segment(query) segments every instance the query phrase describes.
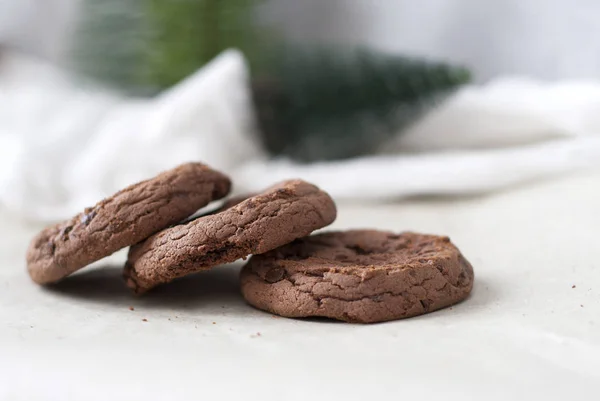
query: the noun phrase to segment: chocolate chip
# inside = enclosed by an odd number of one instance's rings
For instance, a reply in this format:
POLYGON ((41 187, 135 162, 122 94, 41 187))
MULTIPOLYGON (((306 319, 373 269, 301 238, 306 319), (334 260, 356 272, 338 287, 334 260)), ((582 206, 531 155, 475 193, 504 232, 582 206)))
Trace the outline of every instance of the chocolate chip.
POLYGON ((96 215, 96 211, 93 209, 86 209, 85 212, 86 213, 82 215, 80 220, 82 224, 87 225, 89 224, 96 215))
POLYGON ((279 281, 283 278, 285 273, 283 269, 272 269, 267 272, 265 276, 265 280, 270 283, 274 283, 279 281))
POLYGON ((363 249, 360 245, 348 245, 347 248, 352 250, 358 255, 367 255, 371 253, 369 250, 367 250, 363 249))
POLYGON ((424 310, 425 311, 427 312, 431 303, 429 300, 420 300, 420 302, 424 310))
POLYGON ((68 234, 72 231, 73 227, 74 226, 69 225, 65 227, 59 232, 59 237, 64 240, 67 241, 69 238, 68 234))

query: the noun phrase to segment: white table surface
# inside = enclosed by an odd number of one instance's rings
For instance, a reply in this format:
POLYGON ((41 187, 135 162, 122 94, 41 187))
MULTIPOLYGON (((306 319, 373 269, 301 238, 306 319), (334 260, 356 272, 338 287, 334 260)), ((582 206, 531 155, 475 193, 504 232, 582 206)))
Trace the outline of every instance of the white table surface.
POLYGON ((123 253, 75 275, 51 290, 35 286, 25 273, 24 254, 28 241, 38 228, 23 226, 5 212, 0 214, 0 400, 168 400, 185 399, 300 400, 315 399, 372 400, 376 399, 513 400, 592 400, 600 398, 600 172, 558 179, 486 197, 436 200, 420 200, 377 206, 340 205, 335 228, 372 227, 399 231, 408 229, 449 235, 475 267, 476 281, 471 298, 455 307, 408 320, 372 325, 359 325, 278 318, 247 306, 239 294, 237 274, 240 265, 220 268, 175 282, 143 297, 133 298, 120 279, 123 253))

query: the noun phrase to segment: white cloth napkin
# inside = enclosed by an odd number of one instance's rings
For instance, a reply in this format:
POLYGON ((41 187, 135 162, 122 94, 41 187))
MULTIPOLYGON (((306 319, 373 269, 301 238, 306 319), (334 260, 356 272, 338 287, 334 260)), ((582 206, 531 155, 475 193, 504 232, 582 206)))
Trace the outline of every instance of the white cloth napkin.
POLYGON ((153 99, 131 99, 74 84, 63 74, 52 67, 21 56, 10 55, 0 61, 0 202, 11 209, 33 219, 51 220, 67 216, 119 189, 183 162, 201 160, 218 169, 230 172, 247 160, 266 160, 256 138, 247 88, 247 70, 243 57, 236 51, 228 51, 178 85, 153 99))
POLYGON ((300 166, 285 160, 266 164, 258 162, 240 172, 240 181, 258 188, 270 182, 292 176, 300 176, 321 185, 337 197, 359 199, 395 198, 414 195, 467 194, 487 192, 545 177, 600 165, 600 83, 592 82, 547 83, 518 77, 498 79, 486 85, 466 87, 416 124, 382 147, 380 155, 345 161, 300 166))
POLYGON ((311 181, 327 190, 336 198, 365 200, 388 199, 421 194, 462 194, 492 191, 512 185, 600 164, 600 84, 595 82, 546 83, 516 78, 499 79, 486 85, 465 88, 383 148, 381 154, 352 160, 300 165, 287 160, 270 160, 257 139, 248 86, 248 73, 244 59, 238 51, 230 50, 170 90, 152 99, 133 99, 75 83, 61 71, 25 56, 9 53, 0 58, 0 204, 29 219, 48 221, 66 217, 125 186, 186 161, 203 161, 231 175, 237 193, 257 191, 279 180, 298 177, 311 181))

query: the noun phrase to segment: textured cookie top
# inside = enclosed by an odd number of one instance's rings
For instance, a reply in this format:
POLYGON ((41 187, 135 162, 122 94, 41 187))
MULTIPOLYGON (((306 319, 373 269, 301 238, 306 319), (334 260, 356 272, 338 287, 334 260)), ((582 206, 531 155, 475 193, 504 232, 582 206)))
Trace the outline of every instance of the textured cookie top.
POLYGON ((231 262, 248 255, 266 252, 312 232, 333 222, 336 216, 336 207, 329 195, 312 184, 299 180, 290 180, 270 187, 265 192, 249 198, 218 213, 201 217, 188 223, 167 229, 131 248, 125 274, 129 286, 139 293, 156 285, 193 272, 206 269, 216 265, 231 262))
POLYGON ((230 180, 224 175, 200 163, 188 163, 162 173, 154 178, 132 185, 101 201, 93 207, 88 208, 70 220, 47 228, 37 235, 32 241, 27 253, 28 270, 33 280, 41 284, 55 282, 84 266, 140 241, 164 228, 181 221, 213 200, 226 196, 231 186, 230 180))
POLYGON ((413 233, 407 232, 399 234, 374 230, 351 230, 340 232, 330 232, 299 239, 293 242, 254 259, 255 264, 262 264, 260 270, 264 271, 271 265, 284 266, 289 273, 308 271, 332 271, 349 274, 367 275, 371 272, 384 270, 405 269, 417 266, 421 264, 433 264, 454 257, 458 252, 457 248, 451 243, 448 237, 413 233))

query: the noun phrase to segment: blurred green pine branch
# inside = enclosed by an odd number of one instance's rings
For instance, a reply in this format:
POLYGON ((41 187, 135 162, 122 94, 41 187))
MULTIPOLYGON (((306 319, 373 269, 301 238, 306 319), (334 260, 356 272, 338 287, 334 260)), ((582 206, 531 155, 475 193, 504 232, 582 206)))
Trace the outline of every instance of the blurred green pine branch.
POLYGON ((264 0, 82 0, 79 23, 75 33, 71 55, 72 63, 78 72, 129 93, 138 94, 150 94, 172 86, 204 65, 225 49, 234 47, 241 50, 253 66, 260 65, 262 50, 269 43, 271 36, 255 23, 255 7, 264 0))
POLYGON ((138 77, 138 71, 144 56, 144 49, 142 45, 145 39, 145 15, 142 10, 144 0, 82 0, 80 5, 79 18, 72 40, 69 58, 69 62, 74 70, 99 82, 110 85, 128 92, 145 92, 138 77))
POLYGON ((258 64, 262 49, 267 39, 257 27, 254 20, 255 8, 262 0, 144 0, 149 34, 148 39, 144 43, 146 57, 143 63, 144 72, 143 77, 148 84, 163 88, 171 86, 190 74, 228 48, 237 48, 245 54, 251 65, 258 64))
POLYGON ((362 155, 374 150, 420 116, 422 112, 431 107, 442 97, 470 80, 470 72, 464 68, 401 56, 382 54, 362 49, 354 50, 344 50, 337 48, 309 48, 289 47, 273 53, 266 71, 254 77, 253 92, 259 122, 266 146, 272 154, 288 156, 301 161, 340 159, 362 155))
POLYGON ((365 50, 349 50, 336 47, 301 47, 283 44, 280 37, 255 23, 256 6, 264 0, 82 0, 80 24, 74 36, 73 58, 78 71, 130 94, 151 94, 171 86, 203 66, 222 51, 231 47, 239 48, 246 56, 252 69, 252 90, 265 146, 273 155, 285 155, 301 161, 309 161, 348 158, 371 152, 416 119, 422 112, 435 105, 438 99, 470 80, 469 72, 464 68, 402 56, 388 55, 365 50))

